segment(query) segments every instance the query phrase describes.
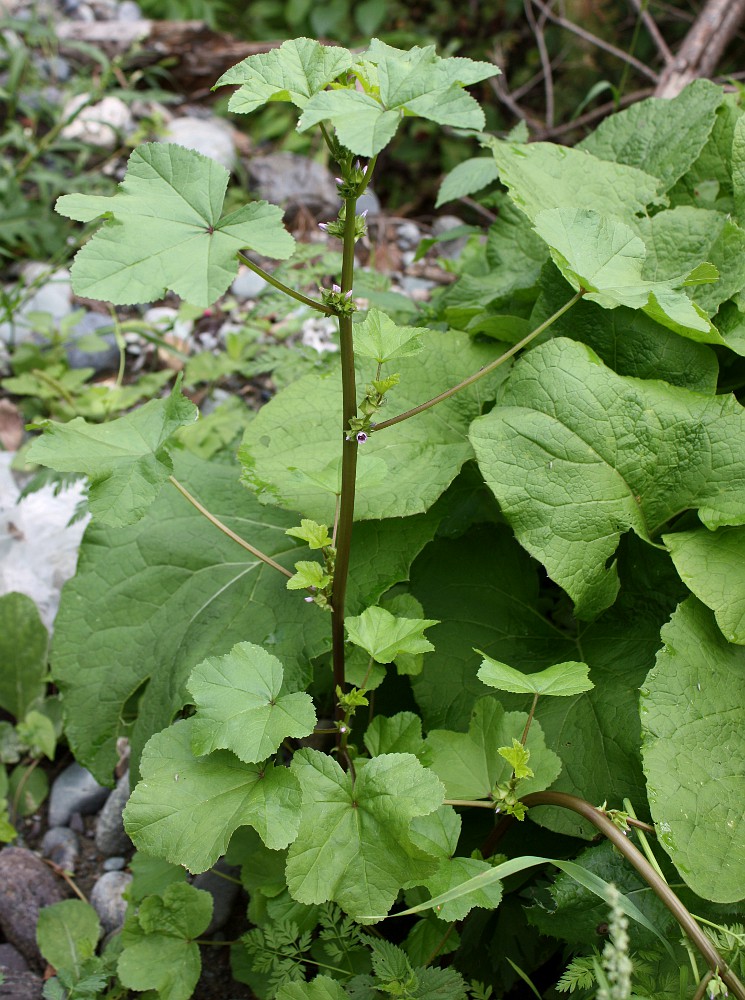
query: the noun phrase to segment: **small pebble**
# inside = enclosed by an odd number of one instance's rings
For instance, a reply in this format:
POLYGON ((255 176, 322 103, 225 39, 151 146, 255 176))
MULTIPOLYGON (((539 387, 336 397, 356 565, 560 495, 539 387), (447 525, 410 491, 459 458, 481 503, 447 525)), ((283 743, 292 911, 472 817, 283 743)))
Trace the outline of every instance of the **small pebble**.
POLYGON ((44 965, 36 943, 36 928, 39 912, 42 908, 62 900, 67 896, 67 887, 40 858, 27 849, 15 847, 7 847, 0 851, 0 927, 7 941, 13 945, 31 965, 41 969, 44 965))
POLYGON ((79 853, 79 841, 76 833, 67 827, 53 827, 48 829, 42 841, 41 848, 43 856, 47 858, 64 871, 74 873, 79 853))
POLYGON ((233 905, 241 887, 237 880, 241 870, 227 864, 221 858, 212 869, 198 875, 192 880, 193 887, 209 892, 213 898, 213 917, 204 935, 209 935, 223 927, 229 919, 233 905))
POLYGON ((102 865, 103 870, 107 872, 114 871, 120 871, 124 869, 127 863, 125 858, 120 856, 114 856, 106 859, 102 865))
POLYGON ((116 14, 116 20, 120 21, 135 22, 143 19, 143 14, 141 9, 137 3, 132 0, 124 0, 119 5, 116 14))
POLYGON ((118 856, 127 851, 131 848, 131 841, 124 829, 122 814, 130 793, 128 771, 119 780, 115 789, 107 800, 96 821, 95 841, 98 851, 102 854, 109 856, 118 856))
POLYGON ((106 934, 110 933, 121 928, 124 922, 127 904, 122 895, 132 880, 132 874, 120 871, 108 871, 97 880, 90 894, 90 902, 96 911, 106 934))
POLYGON ((53 783, 50 796, 48 818, 50 827, 67 826, 74 811, 85 815, 97 812, 109 796, 111 790, 99 784, 90 772, 75 762, 59 774, 53 783))

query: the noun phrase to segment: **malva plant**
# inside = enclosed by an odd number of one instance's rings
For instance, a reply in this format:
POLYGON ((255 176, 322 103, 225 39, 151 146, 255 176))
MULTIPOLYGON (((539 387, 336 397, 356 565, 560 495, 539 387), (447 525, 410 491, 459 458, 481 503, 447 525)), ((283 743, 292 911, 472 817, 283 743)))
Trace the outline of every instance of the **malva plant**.
POLYGON ((491 65, 373 42, 362 55, 301 38, 241 62, 218 82, 237 86, 229 107, 247 114, 271 100, 296 104, 300 130, 319 129, 338 168, 341 209, 326 231, 342 243, 342 268, 316 296, 290 287, 255 262, 254 255, 285 260, 294 250, 278 208, 259 201, 222 215, 228 173, 207 158, 175 145, 149 144, 135 150, 117 195, 61 197, 57 210, 80 222, 105 221, 77 255, 72 274, 77 294, 127 305, 161 298, 168 289, 205 308, 227 290, 241 260, 307 308, 339 321, 339 371, 291 381, 248 424, 238 456, 242 485, 229 455, 197 459, 187 445, 197 409, 179 390, 103 425, 46 423, 29 456, 36 463, 89 476, 90 526, 58 616, 51 657, 74 753, 102 780, 110 780, 119 737, 131 739, 134 790, 124 816, 142 878, 122 935, 117 974, 125 987, 176 1000, 190 995, 200 971, 196 939, 209 923, 209 907, 183 874, 206 871, 223 856, 240 867, 254 929, 233 951, 235 974, 264 998, 489 996, 476 977, 502 992, 541 973, 548 935, 580 955, 562 979, 568 989, 610 974, 592 945, 612 903, 617 922, 628 917, 634 987, 649 997, 701 997, 715 981, 744 999, 737 903, 745 896, 743 686, 745 413, 733 392, 745 385, 745 118, 736 100, 704 81, 670 101, 647 101, 609 119, 577 149, 483 136, 483 112, 464 88, 499 72, 491 65), (445 181, 447 197, 469 193, 497 175, 506 189, 485 247, 472 247, 460 280, 413 326, 355 299, 355 244, 367 227, 356 207, 388 142, 412 115, 477 133, 490 155, 445 181), (561 873, 549 883, 503 881, 550 863, 561 873), (385 940, 383 917, 396 914, 396 946, 385 940), (586 845, 599 832, 613 844, 586 845))

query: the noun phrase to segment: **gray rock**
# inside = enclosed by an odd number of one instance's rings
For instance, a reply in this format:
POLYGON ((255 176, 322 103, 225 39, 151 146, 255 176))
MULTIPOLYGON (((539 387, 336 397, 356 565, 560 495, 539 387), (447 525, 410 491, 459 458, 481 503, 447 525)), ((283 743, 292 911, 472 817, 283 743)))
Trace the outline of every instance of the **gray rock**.
POLYGON ((235 167, 237 154, 230 127, 217 118, 203 119, 191 116, 175 117, 167 126, 163 141, 174 143, 196 151, 216 161, 230 171, 235 167))
POLYGON ((252 186, 260 197, 286 208, 289 214, 295 214, 299 208, 305 208, 316 216, 330 217, 336 215, 341 204, 336 183, 332 174, 321 164, 302 156, 285 152, 252 157, 247 164, 252 186))
POLYGON ((33 967, 43 968, 44 964, 36 944, 36 926, 40 909, 65 899, 67 894, 64 882, 56 877, 47 865, 28 849, 7 846, 0 853, 0 927, 7 941, 15 947, 33 967))
POLYGON ((103 870, 108 872, 111 871, 122 871, 126 866, 127 862, 125 857, 119 856, 114 856, 106 858, 102 865, 103 870))
MULTIPOLYGON (((61 138, 69 140, 78 140, 99 148, 113 150, 118 146, 121 140, 132 132, 135 125, 134 118, 128 106, 118 97, 106 96, 101 101, 85 106, 91 95, 83 93, 70 99, 61 112, 63 117, 67 118, 71 115, 77 114, 61 131, 61 138)), ((80 19, 81 6, 76 13, 76 18, 80 19)))
POLYGON ((0 945, 0 967, 6 974, 11 972, 16 973, 23 973, 29 971, 28 964, 20 953, 10 944, 4 943, 0 945))
POLYGON ((110 871, 102 875, 96 882, 90 894, 90 902, 98 914, 105 934, 113 932, 121 928, 124 922, 127 904, 122 895, 132 880, 132 875, 126 872, 118 871, 110 871))
POLYGON ((369 216, 375 216, 380 214, 381 210, 381 206, 378 197, 371 188, 367 188, 366 190, 357 201, 357 213, 367 212, 369 216))
POLYGON ((69 270, 63 268, 52 271, 48 266, 38 262, 30 262, 23 267, 21 277, 27 288, 27 297, 15 313, 13 327, 7 322, 0 323, 0 340, 7 344, 13 341, 17 344, 31 340, 35 331, 34 323, 28 318, 30 313, 39 312, 48 315, 56 325, 72 312, 72 288, 69 270))
POLYGON ((38 1000, 42 997, 43 981, 41 977, 31 972, 7 973, 5 980, 0 985, 0 998, 8 998, 8 1000, 38 1000))
POLYGON ((135 22, 143 19, 143 14, 138 4, 132 0, 124 0, 119 5, 116 14, 116 20, 120 21, 135 22))
MULTIPOLYGON (((439 256, 455 260, 461 253, 468 241, 468 236, 461 236, 451 240, 445 240, 436 244, 435 253, 439 256)), ((454 215, 443 215, 434 220, 432 227, 433 235, 439 236, 466 224, 462 219, 454 215)))
POLYGON ((409 221, 405 221, 398 224, 396 233, 398 246, 403 250, 415 250, 421 240, 422 236, 420 229, 415 223, 409 221))
POLYGON ((241 888, 237 881, 241 870, 227 864, 220 858, 213 868, 195 877, 192 881, 194 887, 201 890, 207 891, 213 896, 213 917, 205 933, 209 935, 222 928, 228 922, 235 900, 241 888))
POLYGON ((96 821, 95 844, 100 853, 106 856, 120 855, 132 847, 130 839, 124 830, 122 814, 130 794, 129 775, 127 771, 119 780, 116 787, 107 800, 96 821))
POLYGON ((240 266, 238 274, 231 286, 231 293, 239 298, 246 299, 254 299, 267 287, 268 283, 259 275, 246 266, 240 266))
POLYGON ((86 815, 97 812, 109 796, 110 789, 100 785, 88 771, 75 761, 57 777, 52 786, 49 803, 48 821, 50 826, 67 826, 72 814, 76 812, 86 815))
POLYGON ((70 332, 70 339, 65 346, 68 362, 71 368, 76 369, 91 367, 98 373, 118 368, 120 356, 115 337, 113 333, 99 335, 106 346, 100 351, 88 350, 84 347, 80 347, 78 343, 80 339, 88 336, 105 327, 111 327, 111 319, 99 313, 87 312, 70 332))
POLYGON ((74 873, 78 858, 80 847, 78 838, 76 833, 67 827, 60 827, 49 828, 42 841, 41 848, 42 854, 65 871, 74 873))

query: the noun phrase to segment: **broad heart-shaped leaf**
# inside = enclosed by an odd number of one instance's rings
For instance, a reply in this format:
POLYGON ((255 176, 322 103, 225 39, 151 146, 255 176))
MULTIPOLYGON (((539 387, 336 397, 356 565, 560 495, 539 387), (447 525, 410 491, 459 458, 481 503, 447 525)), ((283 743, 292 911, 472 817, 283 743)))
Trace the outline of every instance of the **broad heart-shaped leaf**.
POLYGON ((629 108, 608 117, 586 138, 579 143, 577 148, 584 150, 603 160, 631 165, 661 179, 666 191, 685 174, 699 156, 711 133, 717 117, 717 111, 724 99, 723 89, 706 80, 696 80, 673 99, 652 98, 636 103, 629 108))
POLYGON ((745 821, 742 808, 745 797, 745 739, 742 722, 745 705, 745 650, 727 643, 715 623, 713 614, 693 597, 682 604, 662 631, 664 646, 642 689, 643 761, 648 786, 650 806, 661 843, 687 884, 700 896, 718 902, 733 902, 745 898, 745 821))
MULTIPOLYGON (((540 698, 535 712, 545 734, 546 744, 560 755, 564 769, 551 788, 595 801, 620 805, 625 796, 636 804, 645 802, 645 783, 641 768, 638 690, 660 647, 660 629, 686 591, 666 554, 647 546, 632 535, 623 538, 619 552, 619 574, 623 585, 615 605, 592 624, 563 629, 557 625, 565 613, 560 606, 547 618, 552 602, 538 588, 539 566, 519 547, 512 533, 504 526, 478 527, 457 540, 439 539, 429 545, 411 567, 411 587, 428 614, 443 621, 431 630, 435 651, 428 654, 423 674, 411 680, 426 728, 466 729, 474 702, 491 691, 476 676, 482 660, 474 646, 528 674, 557 662, 581 658, 589 665, 595 688, 573 697, 540 698)), ((575 836, 594 837, 596 830, 565 810, 548 810, 532 808, 530 818, 555 830, 575 836)), ((507 709, 528 711, 530 695, 499 695, 507 709)))
POLYGON ((88 503, 92 514, 104 524, 122 526, 138 521, 158 495, 173 469, 168 443, 176 428, 193 422, 197 416, 197 408, 182 395, 178 383, 168 398, 152 400, 129 414, 103 424, 90 424, 78 417, 65 424, 44 421, 45 433, 34 441, 28 453, 29 461, 53 468, 59 472, 81 472, 89 477, 88 503))
POLYGON ((235 645, 225 656, 210 658, 197 665, 192 672, 187 685, 195 701, 196 713, 192 720, 192 749, 196 757, 220 749, 229 749, 244 762, 253 763, 265 760, 275 752, 286 737, 302 738, 310 734, 316 723, 316 714, 311 697, 304 692, 282 693, 284 670, 279 660, 258 646, 246 642, 235 645))
POLYGON ((268 101, 288 101, 303 109, 311 96, 321 90, 351 67, 354 58, 347 49, 323 45, 309 38, 285 40, 279 48, 248 57, 222 75, 215 86, 239 84, 239 89, 230 99, 228 110, 239 113, 249 113, 261 107, 268 101))
POLYGON ((556 696, 573 696, 592 689, 594 685, 588 678, 589 668, 587 664, 574 661, 555 664, 540 671, 527 674, 481 653, 484 658, 478 673, 479 679, 488 686, 511 693, 556 696))
MULTIPOLYGON (((132 742, 132 773, 136 774, 141 748, 153 733, 163 729, 189 700, 185 684, 193 667, 207 657, 227 653, 237 642, 249 640, 270 650, 284 664, 287 683, 308 681, 308 663, 329 647, 328 616, 286 589, 286 577, 256 559, 212 526, 173 488, 162 492, 138 526, 105 529, 93 522, 83 540, 76 576, 64 588, 51 651, 53 677, 64 693, 66 734, 78 758, 103 782, 110 781, 117 760, 116 739, 128 734, 132 742)), ((175 475, 226 525, 289 569, 306 550, 284 532, 297 523, 297 516, 258 504, 238 482, 238 469, 228 464, 204 462, 188 453, 175 454, 175 475)), ((411 518, 356 526, 349 595, 350 614, 376 602, 392 584, 407 578, 410 562, 435 532, 440 517, 436 513, 411 518)))
MULTIPOLYGON (((712 348, 679 335, 656 322, 642 312, 621 306, 609 311, 584 298, 553 323, 543 338, 566 337, 583 342, 595 351, 605 364, 619 374, 638 378, 659 379, 698 392, 713 394, 716 390, 719 368, 717 358, 712 348)), ((571 288, 550 260, 541 273, 538 299, 531 315, 531 325, 536 328, 571 297, 571 288)))
POLYGON ((745 121, 741 116, 735 124, 732 145, 732 180, 735 217, 741 225, 745 225, 745 121))
POLYGON ((617 219, 600 215, 590 209, 558 208, 539 213, 535 219, 535 229, 550 247, 552 257, 565 278, 576 290, 585 289, 587 298, 608 309, 621 305, 642 309, 662 324, 685 336, 708 342, 725 343, 701 309, 696 307, 682 289, 690 269, 667 280, 657 281, 644 279, 643 272, 647 252, 644 244, 629 226, 617 219))
POLYGON ((703 603, 713 610, 718 624, 728 642, 745 645, 745 527, 723 527, 713 532, 704 528, 664 535, 662 538, 684 583, 703 603))
POLYGON ((390 717, 376 715, 368 727, 364 736, 364 743, 371 756, 392 753, 408 753, 419 756, 423 748, 421 717, 411 712, 402 712, 390 717))
MULTIPOLYGON (((264 406, 247 428, 239 454, 247 483, 261 498, 328 524, 332 523, 340 484, 342 435, 341 430, 342 399, 339 372, 326 377, 308 375, 289 385, 264 406)), ((466 434, 470 421, 480 412, 483 404, 494 397, 496 388, 505 376, 504 366, 434 407, 371 436, 359 449, 355 514, 356 520, 407 516, 427 510, 453 480, 464 463, 473 455, 466 434)), ((391 416, 408 409, 453 386, 498 356, 491 345, 475 344, 464 334, 452 331, 446 334, 430 332, 422 355, 395 361, 402 380, 387 396, 391 416)), ((375 375, 375 364, 363 358, 358 365, 358 380, 362 385, 375 375)))
POLYGON ((184 866, 193 873, 205 871, 226 851, 231 836, 238 827, 247 825, 255 828, 268 848, 278 850, 287 846, 297 833, 300 805, 300 789, 297 779, 287 768, 267 762, 261 765, 241 763, 230 751, 220 750, 202 757, 195 757, 192 748, 193 719, 185 719, 175 723, 149 740, 143 752, 140 767, 142 777, 131 796, 125 810, 125 827, 138 849, 184 866))
POLYGON ((733 397, 706 397, 660 383, 623 378, 604 367, 588 347, 558 338, 531 351, 516 364, 497 407, 471 425, 471 438, 483 473, 520 542, 544 564, 550 576, 572 596, 578 617, 591 619, 613 602, 618 590, 616 567, 609 563, 622 532, 630 529, 647 540, 672 516, 688 508, 697 508, 706 525, 743 524, 742 490, 745 485, 745 414, 733 397))
POLYGON ((423 349, 422 336, 425 332, 422 328, 397 326, 385 313, 375 308, 371 308, 364 320, 354 325, 353 331, 355 354, 372 359, 380 364, 419 353, 423 349))
MULTIPOLYGON (((496 785, 509 780, 513 769, 498 752, 500 747, 511 744, 512 738, 520 738, 528 718, 527 712, 505 712, 499 701, 492 697, 485 697, 476 702, 467 734, 434 729, 429 733, 426 742, 427 763, 443 782, 448 797, 462 799, 488 799, 496 785)), ((530 765, 536 777, 523 779, 519 786, 521 794, 544 790, 554 782, 561 770, 561 761, 553 751, 546 748, 543 731, 533 719, 525 746, 530 752, 530 765)))
POLYGON ((489 138, 484 144, 492 150, 502 183, 507 187, 513 200, 532 222, 541 211, 570 207, 591 210, 603 216, 626 220, 644 211, 647 205, 658 199, 663 186, 660 180, 635 167, 606 161, 581 150, 549 143, 518 144, 489 138))
POLYGON ((375 156, 391 140, 405 113, 426 118, 440 124, 463 128, 483 129, 484 115, 478 103, 461 88, 500 73, 493 64, 461 58, 442 58, 436 55, 434 46, 414 47, 407 51, 399 50, 375 39, 361 58, 361 66, 372 64, 377 67, 379 97, 352 89, 342 89, 317 93, 307 103, 297 129, 302 132, 327 119, 335 126, 340 142, 358 156, 375 156))
POLYGON ((22 720, 34 701, 43 697, 46 687, 48 633, 42 622, 36 605, 30 597, 20 593, 10 593, 0 596, 0 707, 11 714, 17 721, 22 720))
POLYGON ((77 254, 71 271, 75 294, 123 305, 148 302, 162 298, 169 289, 196 306, 207 307, 226 291, 238 271, 237 251, 250 248, 267 257, 285 259, 293 253, 294 240, 282 225, 282 210, 263 201, 251 203, 223 217, 221 213, 230 173, 209 157, 175 144, 151 143, 139 147, 130 155, 126 174, 115 196, 63 195, 56 204, 57 212, 77 221, 88 222, 102 215, 107 219, 102 227, 77 254))
MULTIPOLYGON (((441 861, 438 871, 423 882, 432 897, 438 896, 490 870, 492 866, 488 862, 470 858, 458 857, 441 861)), ((498 908, 502 898, 502 883, 495 880, 482 887, 477 888, 439 906, 437 910, 437 916, 444 921, 455 921, 464 919, 474 906, 489 909, 498 908)))
POLYGON ((293 898, 303 903, 337 902, 349 915, 358 919, 364 914, 388 912, 402 886, 416 884, 437 869, 434 860, 414 845, 408 832, 413 817, 430 814, 441 805, 444 790, 434 774, 426 769, 411 754, 388 754, 376 757, 358 770, 356 781, 330 757, 317 751, 302 749, 294 755, 291 768, 301 785, 303 798, 300 830, 289 851, 286 871, 288 887, 293 898))
POLYGON ((434 647, 424 636, 424 629, 439 623, 435 620, 425 619, 410 619, 395 616, 380 606, 366 609, 360 616, 346 618, 345 623, 348 638, 351 642, 365 650, 376 662, 385 664, 393 662, 401 655, 414 655, 431 651, 434 647))
POLYGON ((186 884, 169 885, 162 896, 152 896, 143 901, 137 913, 128 917, 122 932, 123 950, 118 960, 117 971, 120 979, 127 988, 140 991, 153 990, 164 1000, 187 1000, 192 995, 201 971, 199 947, 195 940, 208 927, 212 914, 212 899, 209 893, 186 884))

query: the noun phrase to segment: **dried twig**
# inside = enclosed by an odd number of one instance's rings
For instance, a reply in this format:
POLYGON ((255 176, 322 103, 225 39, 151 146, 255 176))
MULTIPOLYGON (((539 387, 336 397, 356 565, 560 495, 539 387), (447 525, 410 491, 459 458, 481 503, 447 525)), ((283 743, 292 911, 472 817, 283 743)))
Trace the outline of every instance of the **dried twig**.
POLYGON ((711 76, 727 46, 737 33, 745 17, 745 0, 709 0, 692 26, 673 61, 666 67, 659 79, 655 93, 657 97, 671 98, 677 96, 686 85, 696 78, 711 76))
POLYGON ((555 113, 553 79, 551 62, 546 44, 544 29, 547 15, 542 11, 540 22, 536 21, 533 9, 533 0, 524 0, 524 7, 527 19, 533 33, 540 58, 543 73, 546 113, 546 127, 550 128, 554 125, 555 113))
POLYGON ((617 101, 610 101, 603 104, 570 121, 557 125, 550 129, 537 130, 534 136, 535 140, 546 140, 564 135, 576 129, 586 127, 614 112, 653 95, 653 88, 644 88, 625 95, 617 101))
POLYGON ((660 32, 654 19, 649 12, 647 0, 630 0, 631 4, 635 8, 666 65, 672 63, 674 57, 664 38, 660 32))
POLYGON ((656 83, 658 82, 659 75, 638 59, 563 17, 554 13, 543 0, 531 0, 544 15, 546 19, 611 54, 635 68, 639 73, 656 83))

